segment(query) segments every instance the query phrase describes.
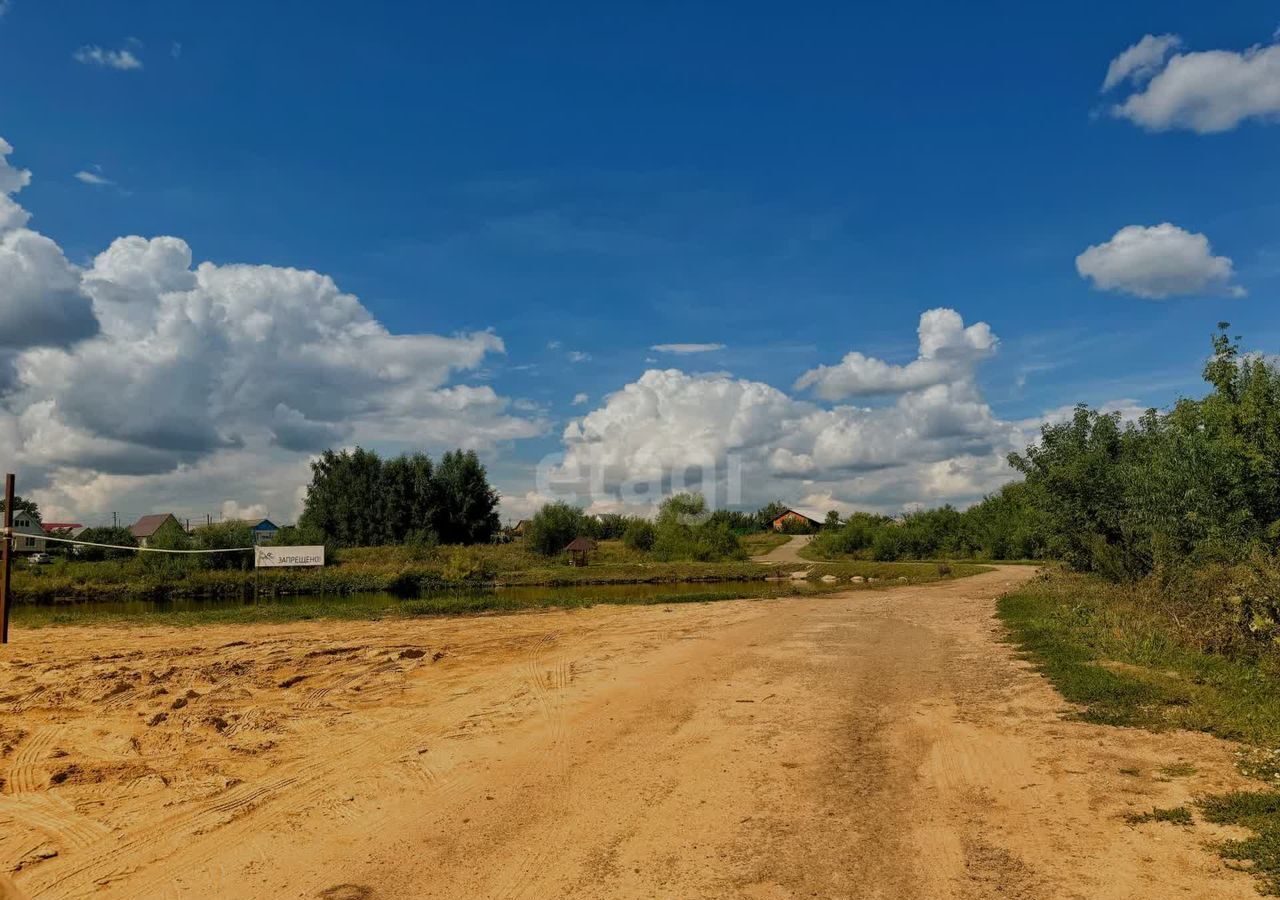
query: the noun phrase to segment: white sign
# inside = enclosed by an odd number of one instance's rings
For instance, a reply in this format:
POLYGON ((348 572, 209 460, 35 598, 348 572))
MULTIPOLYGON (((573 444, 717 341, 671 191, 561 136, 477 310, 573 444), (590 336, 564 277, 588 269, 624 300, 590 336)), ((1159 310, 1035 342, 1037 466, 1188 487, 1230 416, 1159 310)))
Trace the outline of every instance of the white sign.
POLYGON ((325 564, 325 548, 322 544, 315 546, 271 547, 255 547, 255 567, 321 566, 325 564))

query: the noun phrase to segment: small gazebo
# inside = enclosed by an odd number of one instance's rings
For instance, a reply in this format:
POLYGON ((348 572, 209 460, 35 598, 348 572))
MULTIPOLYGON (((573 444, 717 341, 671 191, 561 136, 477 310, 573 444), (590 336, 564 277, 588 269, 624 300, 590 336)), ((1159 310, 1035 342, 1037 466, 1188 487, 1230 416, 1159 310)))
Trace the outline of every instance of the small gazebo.
POLYGON ((564 552, 569 553, 569 564, 574 567, 587 566, 589 553, 597 548, 596 542, 588 538, 578 537, 564 548, 564 552))

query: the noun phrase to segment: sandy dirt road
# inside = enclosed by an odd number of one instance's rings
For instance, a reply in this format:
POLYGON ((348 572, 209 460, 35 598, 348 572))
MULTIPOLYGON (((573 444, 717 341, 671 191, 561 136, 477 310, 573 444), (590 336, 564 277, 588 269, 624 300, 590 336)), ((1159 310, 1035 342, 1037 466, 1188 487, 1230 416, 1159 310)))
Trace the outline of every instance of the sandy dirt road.
POLYGON ((0 663, 0 867, 28 897, 428 898, 432 897, 1077 898, 1255 897, 1252 881, 1205 850, 1208 826, 1127 825, 1124 813, 1180 803, 1196 792, 1237 787, 1229 746, 1202 735, 1145 733, 1066 721, 1063 701, 1001 642, 992 599, 1033 573, 1010 567, 958 581, 812 598, 585 610, 487 618, 196 629, 53 629, 19 633, 0 663), (1180 761, 1197 766, 1191 778, 1164 779, 1157 770, 1180 761))

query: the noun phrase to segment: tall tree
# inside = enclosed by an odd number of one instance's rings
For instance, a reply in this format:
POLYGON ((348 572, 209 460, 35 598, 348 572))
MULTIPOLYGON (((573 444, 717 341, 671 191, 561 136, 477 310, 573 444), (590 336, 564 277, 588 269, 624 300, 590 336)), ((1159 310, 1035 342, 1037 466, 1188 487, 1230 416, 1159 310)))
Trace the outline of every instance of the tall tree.
POLYGON ((455 450, 444 454, 435 472, 438 501, 435 517, 435 530, 441 542, 465 544, 489 542, 501 527, 497 510, 499 495, 488 483, 486 470, 474 451, 455 450))
POLYGON ((312 463, 312 476, 299 526, 317 529, 344 546, 374 545, 384 543, 391 538, 386 525, 386 507, 383 491, 383 462, 376 452, 357 447, 354 451, 335 452, 328 449, 312 463))

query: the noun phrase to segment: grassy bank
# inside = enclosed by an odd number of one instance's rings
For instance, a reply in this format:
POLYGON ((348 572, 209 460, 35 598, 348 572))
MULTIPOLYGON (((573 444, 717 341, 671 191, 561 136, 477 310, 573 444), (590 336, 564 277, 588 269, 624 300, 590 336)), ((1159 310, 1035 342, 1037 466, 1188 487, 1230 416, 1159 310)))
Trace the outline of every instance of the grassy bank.
MULTIPOLYGON (((1048 567, 1059 565, 1056 561, 1040 559, 993 559, 958 557, 940 557, 916 560, 912 558, 900 557, 893 562, 902 563, 917 562, 922 564, 933 565, 941 563, 956 565, 1018 565, 1048 567)), ((800 549, 799 554, 803 559, 815 562, 834 562, 875 561, 874 551, 869 548, 851 552, 833 551, 821 543, 812 542, 800 549)))
POLYGON ((550 559, 526 551, 519 544, 423 548, 399 546, 343 549, 328 567, 309 569, 211 570, 167 558, 161 566, 153 556, 94 562, 60 560, 36 568, 19 563, 12 581, 17 602, 41 603, 208 598, 313 594, 391 593, 408 597, 428 591, 493 584, 541 585, 748 579, 764 576, 759 567, 749 562, 700 563, 656 561, 617 542, 604 542, 587 567, 573 569, 562 559, 550 559))
POLYGON ((1210 822, 1241 825, 1254 831, 1254 838, 1221 843, 1218 848, 1227 859, 1251 861, 1265 891, 1280 895, 1280 789, 1280 695, 1280 653, 1261 646, 1252 652, 1212 653, 1185 633, 1185 622, 1170 612, 1181 604, 1164 602, 1147 588, 1114 585, 1082 575, 1052 573, 999 600, 999 614, 1015 640, 1068 700, 1082 706, 1081 718, 1097 723, 1153 729, 1183 728, 1204 731, 1249 745, 1252 749, 1241 758, 1243 771, 1273 784, 1273 790, 1205 798, 1198 804, 1201 817, 1210 822))
POLYGON ((385 593, 330 594, 267 598, 237 602, 174 601, 170 606, 159 608, 148 602, 23 605, 15 622, 22 628, 56 625, 151 624, 182 626, 293 621, 323 618, 373 620, 397 617, 459 615, 495 612, 514 612, 553 608, 571 609, 603 604, 646 605, 781 597, 919 584, 986 571, 981 567, 948 568, 921 564, 908 565, 866 563, 834 567, 803 580, 781 578, 727 581, 585 584, 550 586, 520 586, 491 589, 459 587, 437 590, 420 597, 399 597, 385 593), (823 574, 836 576, 836 581, 822 580, 823 574), (855 575, 865 580, 851 582, 855 575))
MULTIPOLYGON (((20 563, 12 581, 17 602, 41 604, 171 600, 194 598, 251 598, 310 594, 339 595, 388 593, 407 598, 425 594, 492 586, 569 586, 697 582, 714 583, 764 580, 800 568, 810 568, 815 579, 826 573, 847 579, 855 575, 885 580, 903 578, 915 583, 938 577, 938 566, 924 563, 890 564, 857 561, 817 566, 766 567, 749 561, 700 562, 656 560, 649 554, 627 548, 619 541, 603 541, 587 567, 570 567, 565 560, 534 555, 518 544, 424 548, 401 546, 343 549, 334 563, 321 569, 210 570, 191 566, 156 566, 153 557, 91 562, 64 560, 35 568, 20 563)), ((978 569, 959 566, 954 574, 970 574, 978 569)))
POLYGON ((740 536, 739 541, 743 548, 749 556, 756 556, 765 554, 790 541, 790 536, 774 531, 765 531, 740 536))

